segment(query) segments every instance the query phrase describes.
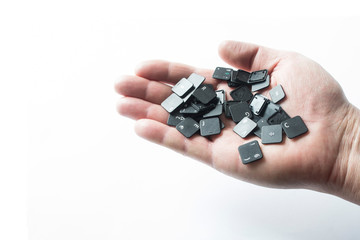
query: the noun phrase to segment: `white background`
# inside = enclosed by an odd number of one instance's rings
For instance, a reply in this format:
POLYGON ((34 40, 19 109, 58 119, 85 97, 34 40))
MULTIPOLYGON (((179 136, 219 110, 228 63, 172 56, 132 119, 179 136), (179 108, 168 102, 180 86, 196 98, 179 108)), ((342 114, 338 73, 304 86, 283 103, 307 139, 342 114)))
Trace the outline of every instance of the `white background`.
POLYGON ((230 178, 200 163, 140 139, 133 131, 133 121, 119 116, 114 108, 118 97, 113 88, 114 83, 121 74, 132 74, 137 63, 149 59, 164 59, 212 69, 218 66, 227 66, 217 55, 217 47, 222 40, 231 39, 251 42, 279 49, 297 51, 321 63, 341 84, 349 100, 356 106, 360 107, 359 89, 360 21, 355 2, 343 1, 338 5, 331 1, 320 2, 304 1, 297 3, 290 1, 197 1, 143 1, 2 1, 0 5, 0 98, 1 102, 0 217, 0 239, 88 239, 358 239, 360 235, 359 221, 360 210, 358 206, 333 196, 305 190, 278 190, 259 187, 230 178))

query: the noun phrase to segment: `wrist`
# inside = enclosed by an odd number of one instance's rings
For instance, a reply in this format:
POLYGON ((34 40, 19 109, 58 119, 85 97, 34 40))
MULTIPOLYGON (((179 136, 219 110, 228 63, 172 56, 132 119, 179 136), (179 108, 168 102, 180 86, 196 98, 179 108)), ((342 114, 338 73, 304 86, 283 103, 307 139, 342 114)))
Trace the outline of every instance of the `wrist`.
POLYGON ((337 158, 330 176, 328 182, 329 193, 335 195, 352 202, 360 205, 360 110, 350 104, 347 104, 343 114, 340 114, 341 118, 340 123, 337 129, 337 133, 340 137, 338 153, 337 158))

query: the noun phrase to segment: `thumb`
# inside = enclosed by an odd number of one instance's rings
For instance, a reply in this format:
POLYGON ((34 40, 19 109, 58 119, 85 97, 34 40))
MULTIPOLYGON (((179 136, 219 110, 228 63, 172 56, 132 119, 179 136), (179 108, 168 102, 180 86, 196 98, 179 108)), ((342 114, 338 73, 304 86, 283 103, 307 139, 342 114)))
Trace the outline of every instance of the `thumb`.
POLYGON ((276 50, 253 44, 249 43, 228 40, 221 43, 218 50, 221 58, 226 62, 232 66, 241 69, 248 71, 254 71, 262 69, 267 69, 270 73, 279 61, 280 59, 281 52, 276 50))

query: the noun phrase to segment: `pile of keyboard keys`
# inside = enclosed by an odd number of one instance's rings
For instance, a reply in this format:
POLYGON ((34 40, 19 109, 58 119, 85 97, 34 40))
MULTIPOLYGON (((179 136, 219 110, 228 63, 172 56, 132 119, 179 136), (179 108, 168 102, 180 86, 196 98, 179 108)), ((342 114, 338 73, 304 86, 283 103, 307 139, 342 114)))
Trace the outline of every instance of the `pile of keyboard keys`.
MULTIPOLYGON (((201 136, 206 137, 219 134, 225 126, 219 117, 224 114, 226 118, 232 119, 237 125, 232 130, 241 137, 245 138, 251 134, 261 138, 262 144, 273 144, 283 142, 283 131, 288 138, 294 138, 306 133, 308 129, 299 115, 292 118, 286 113, 278 103, 285 98, 285 94, 281 84, 269 90, 270 100, 257 92, 270 86, 270 77, 266 69, 252 72, 248 72, 240 69, 236 70, 229 68, 217 67, 214 72, 212 77, 215 79, 226 81, 229 87, 234 88, 230 93, 232 100, 226 100, 226 95, 224 90, 215 90, 211 84, 204 84, 205 78, 203 76, 193 73, 187 78, 182 78, 172 89, 172 94, 161 103, 162 107, 169 113, 167 124, 171 126, 175 126, 178 131, 188 138, 199 132, 201 136)), ((259 160, 263 157, 258 141, 255 140, 239 146, 238 150, 242 161, 245 164, 259 160)))

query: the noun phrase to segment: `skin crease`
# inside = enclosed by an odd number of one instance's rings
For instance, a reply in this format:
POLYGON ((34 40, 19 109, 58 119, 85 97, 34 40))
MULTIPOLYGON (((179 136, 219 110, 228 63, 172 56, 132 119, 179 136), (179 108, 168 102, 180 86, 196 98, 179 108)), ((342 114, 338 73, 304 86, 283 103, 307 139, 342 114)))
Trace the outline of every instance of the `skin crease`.
POLYGON ((359 137, 360 119, 359 110, 348 102, 340 86, 333 77, 322 68, 319 64, 297 53, 274 50, 252 44, 232 41, 225 41, 219 47, 219 54, 223 60, 235 68, 251 71, 263 69, 268 69, 270 76, 270 87, 259 92, 269 98, 268 91, 279 84, 283 86, 286 96, 280 103, 284 110, 292 117, 299 115, 307 125, 309 132, 295 139, 289 139, 285 137, 281 144, 263 145, 257 137, 249 137, 243 139, 233 132, 234 122, 221 116, 226 128, 218 135, 207 138, 198 135, 190 138, 186 138, 174 128, 166 125, 168 114, 160 105, 163 100, 171 94, 171 86, 183 77, 187 77, 194 72, 206 77, 205 83, 213 84, 215 89, 224 89, 227 94, 227 99, 231 99, 229 94, 231 90, 225 82, 211 78, 213 70, 200 69, 182 64, 158 60, 145 62, 137 67, 135 76, 123 76, 115 85, 116 91, 123 96, 120 100, 117 107, 119 114, 136 120, 135 130, 138 135, 148 140, 167 147, 187 156, 197 159, 224 173, 244 181, 268 187, 281 188, 304 188, 333 194, 360 205, 360 183, 359 179, 360 163, 359 137), (264 156, 261 160, 244 166, 239 158, 238 146, 257 138, 264 156))

